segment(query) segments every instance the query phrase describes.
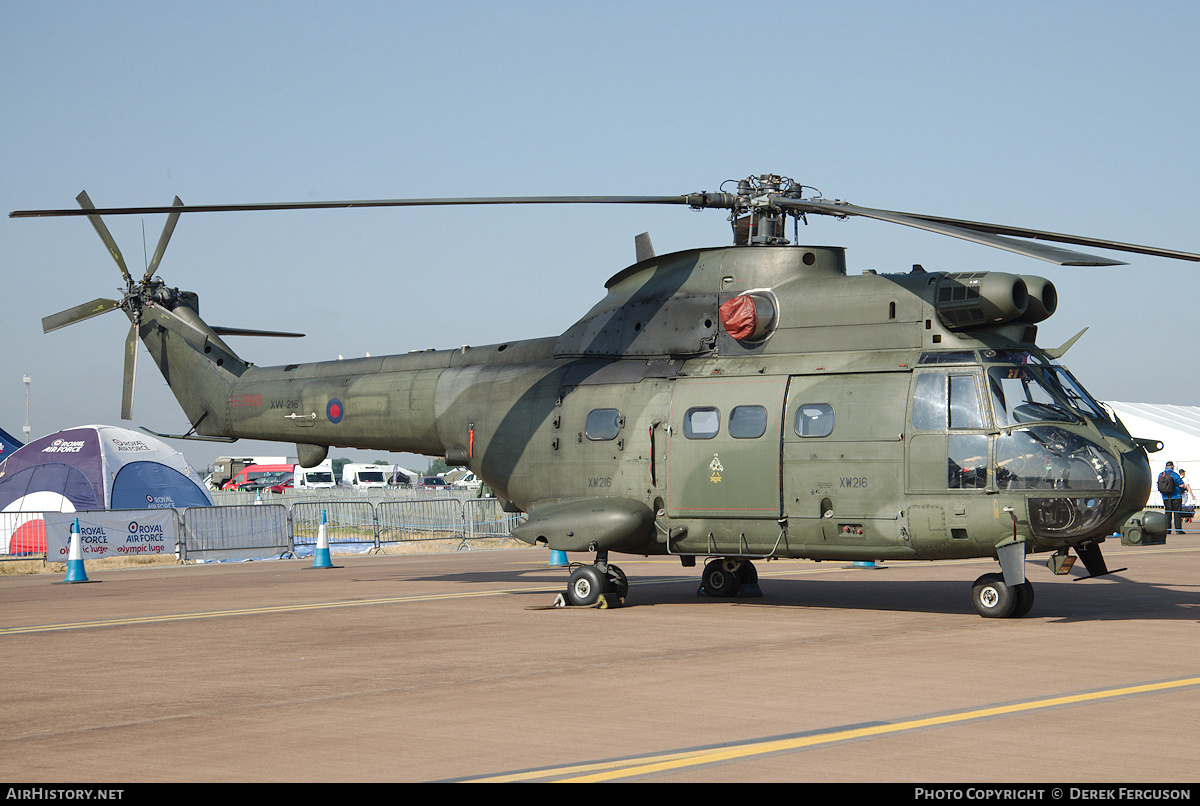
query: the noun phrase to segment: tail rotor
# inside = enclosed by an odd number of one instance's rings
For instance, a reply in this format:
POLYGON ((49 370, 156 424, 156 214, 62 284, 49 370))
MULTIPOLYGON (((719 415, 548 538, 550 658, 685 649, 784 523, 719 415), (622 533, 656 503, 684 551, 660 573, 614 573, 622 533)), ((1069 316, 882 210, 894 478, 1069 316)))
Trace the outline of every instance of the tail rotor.
MULTIPOLYGON (((130 273, 120 250, 100 215, 91 213, 87 216, 121 272, 126 288, 124 297, 120 300, 100 298, 42 318, 43 330, 46 333, 119 309, 125 310, 132 320, 125 342, 121 418, 131 420, 136 373, 137 349, 144 311, 148 308, 154 309, 154 319, 170 330, 182 333, 190 342, 203 344, 205 335, 160 304, 155 304, 156 296, 161 296, 162 281, 153 280, 179 217, 179 211, 172 211, 169 215, 151 260, 140 282, 135 280, 130 273)), ((77 201, 84 210, 97 209, 84 190, 77 197, 77 201)), ((171 207, 183 207, 183 202, 176 195, 171 207)))

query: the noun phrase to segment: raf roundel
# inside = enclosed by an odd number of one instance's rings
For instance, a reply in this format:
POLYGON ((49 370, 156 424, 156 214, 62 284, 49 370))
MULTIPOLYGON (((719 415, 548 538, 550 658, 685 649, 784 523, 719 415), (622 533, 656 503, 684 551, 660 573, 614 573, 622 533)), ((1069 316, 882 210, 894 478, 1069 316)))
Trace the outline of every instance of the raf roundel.
POLYGON ((342 403, 339 399, 334 398, 327 403, 326 414, 329 421, 335 424, 340 422, 344 414, 344 407, 342 403))

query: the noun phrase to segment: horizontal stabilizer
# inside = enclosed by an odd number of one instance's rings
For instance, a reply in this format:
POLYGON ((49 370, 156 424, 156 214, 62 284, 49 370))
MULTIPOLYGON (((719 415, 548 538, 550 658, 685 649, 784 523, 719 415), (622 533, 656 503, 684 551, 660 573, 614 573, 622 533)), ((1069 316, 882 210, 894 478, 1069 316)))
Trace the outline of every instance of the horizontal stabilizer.
POLYGON ((157 432, 142 426, 141 430, 156 437, 164 439, 174 439, 231 443, 238 441, 237 437, 202 436, 193 433, 185 434, 168 434, 157 432))
POLYGON ((211 329, 219 335, 274 337, 298 338, 304 337, 304 333, 261 330, 215 326, 211 329))

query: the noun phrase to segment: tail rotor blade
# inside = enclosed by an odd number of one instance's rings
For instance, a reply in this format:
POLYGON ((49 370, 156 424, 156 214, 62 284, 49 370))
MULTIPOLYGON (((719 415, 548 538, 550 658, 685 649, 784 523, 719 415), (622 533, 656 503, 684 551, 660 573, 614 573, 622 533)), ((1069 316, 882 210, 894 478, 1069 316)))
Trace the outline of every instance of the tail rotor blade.
MULTIPOLYGON (((126 266, 122 255, 114 239, 99 215, 92 214, 87 216, 116 262, 126 282, 130 281, 131 277, 126 266)), ((96 210, 85 190, 77 196, 77 201, 84 210, 96 210)))
MULTIPOLYGON (((147 283, 157 270, 164 252, 179 218, 180 213, 176 211, 169 214, 152 259, 142 281, 147 283)), ((184 205, 177 195, 171 205, 178 208, 184 205)))
POLYGON ((71 324, 88 319, 118 308, 121 303, 111 299, 99 298, 90 302, 82 304, 46 317, 42 319, 44 333, 48 333, 71 324))
POLYGON ((121 416, 122 420, 131 420, 134 391, 138 337, 138 323, 134 321, 129 331, 125 343, 124 369, 121 416))

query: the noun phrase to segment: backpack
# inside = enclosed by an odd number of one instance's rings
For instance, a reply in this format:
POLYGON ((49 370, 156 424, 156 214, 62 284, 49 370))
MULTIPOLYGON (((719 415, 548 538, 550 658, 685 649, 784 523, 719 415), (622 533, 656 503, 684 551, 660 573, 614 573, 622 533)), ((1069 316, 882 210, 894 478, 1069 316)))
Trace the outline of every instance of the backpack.
POLYGON ((1169 495, 1175 491, 1176 487, 1172 475, 1165 471, 1158 476, 1157 487, 1159 492, 1164 495, 1169 495))

